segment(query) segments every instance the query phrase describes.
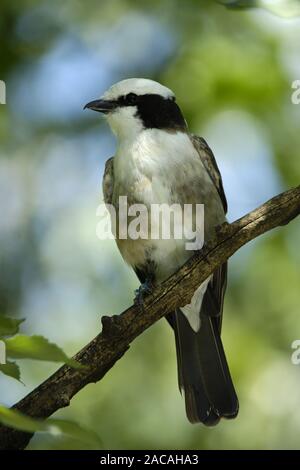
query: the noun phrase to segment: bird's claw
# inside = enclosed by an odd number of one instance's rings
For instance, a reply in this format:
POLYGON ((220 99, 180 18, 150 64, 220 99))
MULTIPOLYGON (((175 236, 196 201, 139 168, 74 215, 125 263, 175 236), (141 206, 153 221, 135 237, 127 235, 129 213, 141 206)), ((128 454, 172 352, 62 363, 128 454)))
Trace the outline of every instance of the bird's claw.
POLYGON ((134 303, 143 309, 144 298, 145 296, 146 295, 151 293, 153 287, 151 281, 146 281, 146 282, 140 285, 138 289, 135 290, 135 294, 134 303))

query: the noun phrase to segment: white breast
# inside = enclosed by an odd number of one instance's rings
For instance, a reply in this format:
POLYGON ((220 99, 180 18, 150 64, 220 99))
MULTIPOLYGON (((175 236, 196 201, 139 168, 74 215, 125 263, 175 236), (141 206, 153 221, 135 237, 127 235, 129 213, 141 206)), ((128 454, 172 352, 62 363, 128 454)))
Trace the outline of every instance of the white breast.
POLYGON ((196 171, 199 184, 208 185, 212 184, 208 175, 188 135, 182 132, 168 132, 156 129, 148 129, 139 133, 137 137, 133 139, 123 139, 118 147, 114 162, 115 178, 122 188, 136 188, 138 200, 143 199, 144 203, 170 203, 170 199, 171 190, 178 181, 178 174, 183 178, 194 178, 196 173, 189 175, 183 173, 184 169, 189 167, 196 171))
MULTIPOLYGON (((174 201, 174 189, 178 187, 179 181, 188 188, 191 183, 196 181, 199 192, 205 194, 211 190, 215 191, 212 182, 203 165, 188 135, 182 132, 173 133, 155 129, 149 129, 143 131, 133 139, 123 139, 117 150, 114 162, 114 198, 123 195, 128 195, 131 200, 149 206, 154 203, 171 205, 174 201)), ((150 245, 151 249, 151 258, 157 266, 156 278, 158 282, 162 282, 180 267, 189 257, 193 255, 193 251, 187 251, 185 245, 187 240, 160 240, 141 240, 118 243, 121 252, 126 261, 133 266, 142 263, 150 245)), ((208 283, 205 283, 197 292, 190 305, 183 310, 191 325, 196 331, 199 327, 199 308, 208 283)), ((184 193, 175 195, 179 202, 184 202, 184 193)), ((197 199, 194 203, 205 203, 197 199)))

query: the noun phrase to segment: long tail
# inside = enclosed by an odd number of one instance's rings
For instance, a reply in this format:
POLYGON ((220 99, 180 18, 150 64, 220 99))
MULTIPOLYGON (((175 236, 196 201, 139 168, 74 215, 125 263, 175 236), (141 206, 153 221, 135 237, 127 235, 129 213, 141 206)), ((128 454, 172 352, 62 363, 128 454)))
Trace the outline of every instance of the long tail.
POLYGON ((230 419, 237 416, 239 407, 238 400, 231 378, 220 336, 220 317, 207 315, 205 302, 201 309, 201 325, 199 331, 195 332, 191 327, 188 321, 181 311, 177 310, 169 320, 173 327, 175 334, 177 357, 179 387, 184 393, 187 417, 191 423, 201 422, 208 426, 216 425, 222 417, 230 419))

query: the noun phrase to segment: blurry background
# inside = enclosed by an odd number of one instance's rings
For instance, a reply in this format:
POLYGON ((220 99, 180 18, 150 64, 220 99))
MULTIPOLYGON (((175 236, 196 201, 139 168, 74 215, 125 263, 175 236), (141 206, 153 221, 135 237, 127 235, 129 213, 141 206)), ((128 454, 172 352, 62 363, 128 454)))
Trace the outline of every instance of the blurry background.
MULTIPOLYGON (((2 0, 0 8, 0 79, 7 83, 7 105, 0 105, 0 313, 27 318, 21 329, 28 334, 43 334, 73 354, 100 331, 100 315, 119 313, 131 304, 138 283, 133 273, 123 262, 113 241, 101 241, 96 238, 96 209, 101 199, 101 180, 105 160, 114 153, 114 140, 100 116, 82 109, 85 103, 101 95, 111 84, 124 78, 140 76, 155 79, 173 89, 192 131, 205 137, 214 151, 222 173, 229 204, 229 219, 234 220, 279 192, 300 183, 300 107, 291 103, 292 81, 300 78, 300 18, 293 17, 296 2, 285 2, 292 10, 281 9, 279 17, 264 9, 230 10, 214 1, 91 0, 87 2, 47 0, 2 0)), ((73 399, 70 407, 54 415, 71 419, 96 430, 102 438, 104 449, 155 449, 300 448, 300 368, 291 363, 291 341, 300 338, 300 280, 299 219, 286 227, 275 230, 243 248, 231 259, 229 285, 225 306, 223 338, 241 406, 239 418, 210 429, 189 424, 186 419, 183 400, 178 392, 173 334, 162 319, 135 342, 125 356, 100 383, 88 386, 73 399)), ((23 385, 2 375, 0 379, 1 402, 10 406, 56 369, 56 365, 23 360, 21 364, 23 385)), ((82 444, 70 439, 37 434, 31 442, 30 449, 82 448, 82 444)))

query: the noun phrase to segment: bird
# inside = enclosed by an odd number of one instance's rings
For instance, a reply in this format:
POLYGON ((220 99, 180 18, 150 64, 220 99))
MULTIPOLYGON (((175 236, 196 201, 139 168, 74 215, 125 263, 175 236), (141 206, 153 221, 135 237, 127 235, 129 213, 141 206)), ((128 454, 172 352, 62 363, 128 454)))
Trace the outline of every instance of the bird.
MULTIPOLYGON (((117 141, 115 155, 106 161, 103 179, 103 194, 105 203, 119 209, 119 196, 126 196, 128 204, 142 204, 149 209, 154 204, 179 204, 181 208, 186 204, 204 204, 204 221, 201 228, 204 234, 204 240, 211 238, 218 226, 226 221, 227 203, 221 176, 213 153, 204 139, 189 132, 187 123, 178 104, 174 93, 164 85, 146 78, 129 78, 112 85, 100 98, 87 103, 84 107, 104 115, 117 141)), ((184 397, 187 418, 192 423, 201 423, 207 426, 215 426, 222 418, 231 419, 237 416, 239 408, 238 398, 232 381, 221 338, 221 333, 224 297, 227 283, 227 263, 223 263, 197 288, 189 304, 166 313, 165 317, 174 333, 176 349, 178 382, 179 388, 184 397)), ((122 239, 116 236, 116 242, 124 261, 132 267, 141 283, 139 292, 142 296, 176 272, 195 252, 186 248, 185 240, 153 238, 122 239)))

